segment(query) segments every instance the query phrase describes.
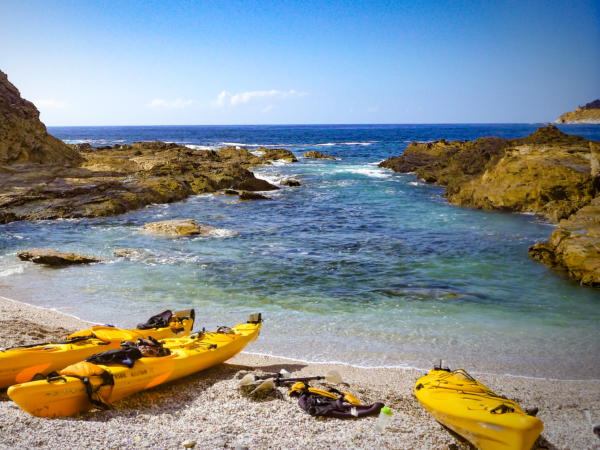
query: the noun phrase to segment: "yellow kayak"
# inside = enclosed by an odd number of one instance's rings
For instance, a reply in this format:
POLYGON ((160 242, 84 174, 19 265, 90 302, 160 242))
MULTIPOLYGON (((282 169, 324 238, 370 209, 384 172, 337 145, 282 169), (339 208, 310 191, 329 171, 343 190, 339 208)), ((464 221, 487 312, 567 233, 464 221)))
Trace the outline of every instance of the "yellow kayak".
POLYGON ((224 362, 241 352, 246 346, 257 339, 261 328, 261 318, 259 314, 250 316, 250 321, 236 326, 223 332, 207 332, 195 333, 185 338, 166 339, 161 342, 171 351, 171 355, 160 357, 143 357, 135 361, 132 368, 114 364, 96 365, 85 362, 64 369, 61 376, 11 386, 8 390, 9 397, 25 411, 35 416, 52 418, 69 416, 79 412, 91 410, 95 407, 106 409, 97 403, 106 405, 140 391, 154 387, 166 382, 175 380, 224 362), (74 371, 78 373, 78 377, 72 376, 74 371), (72 375, 63 375, 69 371, 72 375))
POLYGON ((414 392, 421 405, 439 422, 465 438, 480 450, 530 450, 544 428, 541 420, 526 414, 518 404, 495 394, 488 388, 474 379, 461 368, 452 372, 436 367, 416 382, 414 392))
POLYGON ((120 348, 120 344, 122 340, 134 341, 140 338, 152 337, 159 340, 172 337, 189 335, 194 324, 195 314, 193 310, 175 312, 170 319, 168 327, 144 329, 123 330, 109 326, 97 326, 77 332, 67 337, 66 341, 50 342, 8 349, 0 352, 0 388, 5 388, 14 384, 28 382, 37 374, 45 375, 81 361, 94 354, 108 350, 120 348))

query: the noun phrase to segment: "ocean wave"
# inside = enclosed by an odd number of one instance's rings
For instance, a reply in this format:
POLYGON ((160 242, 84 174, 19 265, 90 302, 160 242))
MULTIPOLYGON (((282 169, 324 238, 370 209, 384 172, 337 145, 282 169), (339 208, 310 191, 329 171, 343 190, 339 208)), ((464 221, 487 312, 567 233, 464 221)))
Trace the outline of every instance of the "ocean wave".
POLYGON ((360 167, 358 168, 347 168, 335 170, 334 169, 333 173, 353 173, 367 176, 375 178, 389 178, 393 174, 378 168, 368 167, 360 167))
POLYGON ((22 266, 19 266, 1 271, 0 272, 0 277, 8 277, 15 274, 19 274, 24 272, 24 267, 22 266))

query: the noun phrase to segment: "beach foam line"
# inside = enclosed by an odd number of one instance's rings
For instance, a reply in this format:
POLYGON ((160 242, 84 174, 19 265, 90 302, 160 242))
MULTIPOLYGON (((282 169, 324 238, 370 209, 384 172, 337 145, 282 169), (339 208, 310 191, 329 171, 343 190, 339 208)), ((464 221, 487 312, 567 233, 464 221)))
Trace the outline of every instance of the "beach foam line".
MULTIPOLYGON (((240 353, 252 355, 269 357, 303 363, 313 365, 339 365, 362 369, 380 369, 403 370, 415 370, 428 372, 431 368, 426 368, 411 366, 394 365, 380 366, 366 366, 337 361, 315 361, 279 356, 271 354, 247 351, 243 351, 240 353)), ((543 381, 572 382, 600 382, 600 379, 583 380, 569 379, 560 379, 536 377, 526 376, 522 375, 504 374, 487 372, 469 371, 471 374, 495 376, 496 377, 503 377, 518 378, 543 381)))
POLYGON ((15 300, 2 296, 0 296, 0 299, 16 303, 34 308, 40 309, 46 311, 51 311, 56 313, 74 318, 81 321, 89 323, 95 325, 101 325, 98 323, 89 321, 76 316, 59 311, 55 309, 46 308, 19 301, 15 300))
MULTIPOLYGON (((274 358, 314 365, 339 365, 361 369, 380 369, 405 370, 415 370, 428 372, 430 368, 426 368, 411 366, 394 365, 382 366, 365 366, 339 361, 317 361, 305 360, 297 358, 293 358, 258 352, 243 351, 240 353, 244 354, 274 358)), ((480 375, 487 375, 499 377, 503 377, 518 378, 543 381, 572 382, 600 382, 600 379, 583 380, 569 379, 560 379, 536 377, 508 374, 502 374, 486 372, 470 371, 470 373, 480 375)), ((95 325, 99 325, 99 323, 92 322, 73 315, 62 312, 55 309, 51 309, 29 304, 2 296, 0 296, 0 299, 43 310, 48 311, 67 316, 95 325)))

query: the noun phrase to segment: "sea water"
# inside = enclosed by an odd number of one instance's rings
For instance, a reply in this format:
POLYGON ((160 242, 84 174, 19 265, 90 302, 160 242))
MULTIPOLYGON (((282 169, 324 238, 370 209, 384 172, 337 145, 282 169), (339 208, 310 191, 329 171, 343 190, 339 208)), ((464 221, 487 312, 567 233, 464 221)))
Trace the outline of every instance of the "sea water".
MULTIPOLYGON (((484 136, 523 137, 536 130, 537 125, 500 125, 297 126, 75 127, 49 128, 49 132, 68 143, 89 142, 94 146, 155 140, 175 142, 197 149, 217 149, 225 145, 243 146, 253 152, 261 146, 289 148, 299 159, 297 163, 278 162, 254 170, 256 176, 273 182, 291 177, 301 180, 302 187, 287 187, 267 193, 274 200, 246 202, 233 197, 202 194, 177 203, 150 206, 118 217, 13 223, 0 226, 0 292, 2 296, 65 312, 92 321, 130 327, 165 309, 197 309, 197 328, 238 324, 251 313, 262 312, 265 319, 261 336, 247 351, 316 362, 341 362, 360 366, 415 367, 426 369, 442 358, 452 367, 460 366, 469 371, 564 379, 600 379, 600 290, 581 286, 570 278, 529 258, 527 247, 550 236, 554 226, 533 215, 481 211, 449 205, 443 197, 444 188, 424 183, 413 174, 398 174, 376 166, 379 161, 402 152, 411 141, 474 139, 484 136), (116 248, 137 248, 141 252, 131 260, 120 259, 110 263, 56 269, 19 261, 15 252, 32 247, 52 248, 110 258, 116 248), (221 229, 217 236, 174 238, 149 236, 140 231, 146 222, 188 218, 221 229), (313 149, 335 157, 336 161, 305 159, 302 154, 313 149)), ((559 126, 565 132, 600 141, 600 126, 559 126)))

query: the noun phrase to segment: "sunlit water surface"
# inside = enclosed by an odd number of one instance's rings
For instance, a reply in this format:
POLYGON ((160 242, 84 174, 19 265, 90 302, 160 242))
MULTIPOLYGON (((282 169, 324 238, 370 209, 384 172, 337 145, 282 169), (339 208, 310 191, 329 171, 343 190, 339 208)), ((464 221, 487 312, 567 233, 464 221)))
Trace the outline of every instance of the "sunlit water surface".
MULTIPOLYGON (((155 139, 215 150, 224 145, 244 145, 251 151, 261 146, 288 148, 298 156, 300 162, 256 168, 255 175, 273 182, 290 176, 302 181, 302 186, 267 193, 274 201, 241 202, 235 197, 199 195, 177 204, 155 205, 113 218, 16 223, 0 226, 0 295, 64 312, 93 321, 128 327, 161 310, 196 308, 199 326, 233 325, 260 311, 266 319, 260 339, 249 347, 249 351, 312 361, 337 361, 361 366, 430 367, 437 359, 472 371, 566 379, 600 379, 600 291, 584 287, 528 258, 527 247, 547 238, 554 227, 531 215, 486 212, 448 205, 443 198, 444 188, 423 183, 413 175, 398 174, 377 167, 376 162, 402 152, 411 141, 474 139, 482 136, 523 137, 536 129, 535 125, 409 125, 400 126, 172 127, 135 127, 49 128, 50 133, 68 142, 88 142, 98 146, 155 139), (113 250, 127 247, 143 250, 138 258, 88 266, 52 269, 18 261, 16 251, 34 247, 47 247, 111 258, 113 250), (189 218, 224 230, 219 237, 165 238, 144 235, 140 228, 149 221, 189 218), (315 149, 340 159, 334 162, 303 159, 302 153, 315 149)), ((600 126, 563 126, 562 131, 600 140, 600 126)))

